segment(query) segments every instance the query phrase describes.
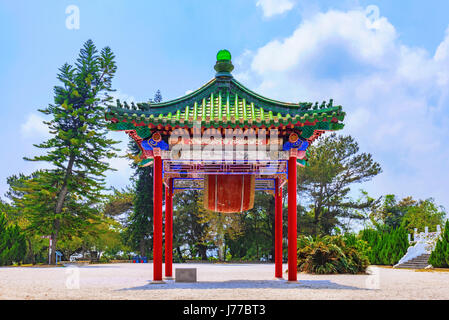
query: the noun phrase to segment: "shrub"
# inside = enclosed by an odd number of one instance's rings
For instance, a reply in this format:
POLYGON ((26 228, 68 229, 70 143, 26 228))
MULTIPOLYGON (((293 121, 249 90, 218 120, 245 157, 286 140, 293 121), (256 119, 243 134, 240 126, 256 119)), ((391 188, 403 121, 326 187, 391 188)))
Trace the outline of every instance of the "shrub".
POLYGON ((366 229, 361 232, 361 238, 367 242, 370 248, 367 254, 371 264, 382 265, 394 265, 404 256, 409 246, 406 230, 401 227, 390 230, 380 230, 366 229))
POLYGON ((449 268, 449 220, 447 220, 441 238, 437 242, 435 248, 432 252, 429 258, 429 263, 434 267, 438 267, 449 268))
POLYGON ((353 274, 364 273, 369 264, 369 261, 366 255, 367 245, 365 241, 357 238, 353 235, 326 236, 314 238, 310 236, 300 236, 298 239, 298 270, 302 272, 321 274, 325 274, 348 273, 353 274))
POLYGON ((7 226, 6 220, 6 216, 2 213, 0 213, 0 265, 11 265, 14 263, 12 262, 21 263, 24 259, 27 251, 26 246, 26 241, 25 237, 20 228, 16 225, 7 226))

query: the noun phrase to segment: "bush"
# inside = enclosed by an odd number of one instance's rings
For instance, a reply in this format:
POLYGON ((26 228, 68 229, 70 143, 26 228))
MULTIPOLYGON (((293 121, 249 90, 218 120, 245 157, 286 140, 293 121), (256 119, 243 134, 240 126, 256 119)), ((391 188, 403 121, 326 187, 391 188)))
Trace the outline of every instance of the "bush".
POLYGON ((103 254, 98 261, 100 263, 108 263, 112 260, 110 256, 103 254))
POLYGON ((369 261, 366 255, 368 247, 365 241, 357 238, 353 235, 339 235, 335 236, 327 236, 314 238, 310 236, 300 236, 298 239, 298 271, 317 274, 326 274, 347 273, 352 274, 365 273, 366 269, 369 265, 369 261))
POLYGON ((371 264, 382 265, 395 265, 405 254, 409 246, 406 230, 401 227, 390 230, 380 230, 366 229, 361 232, 361 238, 367 242, 370 248, 367 255, 371 264))
POLYGON ((448 268, 449 266, 449 220, 447 220, 441 238, 437 242, 435 248, 432 252, 429 258, 429 262, 433 267, 437 267, 448 268))
POLYGON ((0 265, 11 265, 15 262, 20 264, 24 259, 27 251, 26 246, 26 241, 25 237, 20 228, 16 225, 7 226, 6 220, 6 216, 2 213, 0 213, 0 265))

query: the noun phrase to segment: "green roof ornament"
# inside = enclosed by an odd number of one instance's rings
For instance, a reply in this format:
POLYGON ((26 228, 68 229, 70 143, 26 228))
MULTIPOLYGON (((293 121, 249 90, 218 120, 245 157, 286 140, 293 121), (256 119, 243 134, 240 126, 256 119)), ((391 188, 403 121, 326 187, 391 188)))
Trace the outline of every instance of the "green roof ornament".
POLYGON ((217 56, 217 61, 214 67, 215 70, 217 71, 216 76, 218 78, 232 78, 232 77, 231 73, 234 68, 234 67, 231 61, 231 55, 229 51, 225 49, 218 51, 217 56))
POLYGON ((229 51, 225 49, 218 51, 217 56, 217 61, 220 61, 225 60, 230 61, 231 59, 231 55, 229 51))

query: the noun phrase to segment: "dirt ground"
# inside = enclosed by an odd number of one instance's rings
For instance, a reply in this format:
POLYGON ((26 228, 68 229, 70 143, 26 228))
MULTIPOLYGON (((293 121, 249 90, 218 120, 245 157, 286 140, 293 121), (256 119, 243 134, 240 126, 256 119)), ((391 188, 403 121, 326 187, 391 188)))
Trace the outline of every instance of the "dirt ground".
MULTIPOLYGON (((26 267, 0 267, 0 299, 151 299, 193 299, 197 300, 212 299, 236 300, 241 299, 257 300, 274 299, 290 300, 315 299, 449 299, 449 272, 422 272, 413 270, 385 268, 373 266, 369 267, 370 275, 320 275, 298 274, 298 282, 294 283, 274 278, 274 264, 173 264, 173 273, 176 268, 197 268, 197 283, 178 283, 173 280, 167 280, 162 284, 152 284, 152 264, 140 264, 124 263, 122 264, 103 264, 78 267, 56 267, 52 268, 26 267)), ((288 267, 284 264, 284 270, 288 267)))

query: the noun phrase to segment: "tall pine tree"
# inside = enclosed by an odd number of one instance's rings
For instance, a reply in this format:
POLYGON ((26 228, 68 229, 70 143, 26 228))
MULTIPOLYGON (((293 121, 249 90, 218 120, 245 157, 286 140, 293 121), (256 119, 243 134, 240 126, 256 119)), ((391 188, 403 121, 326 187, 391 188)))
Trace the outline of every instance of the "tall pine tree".
POLYGON ((111 82, 116 70, 115 58, 110 48, 105 46, 99 53, 92 41, 88 40, 84 44, 74 65, 64 64, 59 70, 58 79, 62 84, 54 87, 54 103, 39 111, 52 118, 44 123, 48 126, 52 136, 47 141, 34 146, 45 151, 43 155, 24 159, 32 161, 42 161, 47 163, 53 168, 44 170, 35 178, 29 181, 29 187, 33 189, 34 193, 26 193, 24 197, 27 205, 38 209, 43 205, 42 200, 51 201, 45 204, 45 211, 34 210, 35 215, 46 215, 45 220, 49 222, 52 242, 52 250, 51 263, 55 264, 55 253, 61 227, 72 222, 79 223, 78 217, 84 217, 89 214, 93 214, 95 205, 103 198, 105 171, 112 169, 107 160, 116 156, 114 146, 117 142, 107 138, 106 124, 104 118, 105 104, 113 98, 108 94, 113 91, 111 82))

